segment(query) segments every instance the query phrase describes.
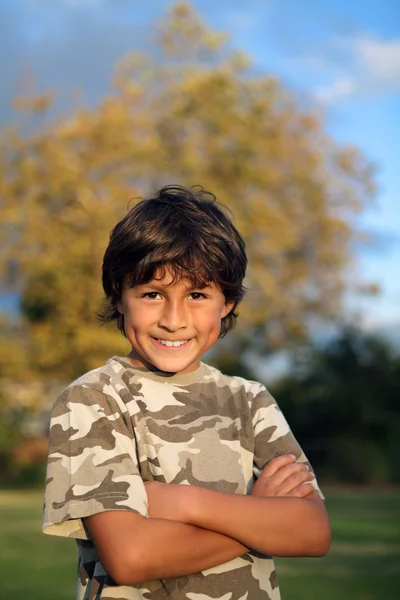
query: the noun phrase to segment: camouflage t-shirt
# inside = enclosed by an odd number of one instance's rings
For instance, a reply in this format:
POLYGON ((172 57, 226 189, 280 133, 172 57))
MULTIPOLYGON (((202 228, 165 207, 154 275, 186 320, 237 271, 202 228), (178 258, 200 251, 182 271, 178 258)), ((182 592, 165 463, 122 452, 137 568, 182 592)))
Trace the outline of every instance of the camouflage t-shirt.
POLYGON ((147 517, 147 499, 144 482, 155 480, 168 483, 194 485, 229 493, 247 494, 268 461, 280 454, 294 453, 301 462, 307 461, 275 401, 261 384, 236 377, 229 377, 203 363, 192 373, 171 376, 134 367, 127 357, 113 357, 102 367, 87 373, 67 387, 55 403, 52 413, 43 523, 43 532, 77 539, 79 553, 77 599, 82 600, 206 600, 210 598, 229 600, 275 600, 280 598, 273 558, 253 551, 226 563, 192 575, 145 582, 131 586, 117 586, 103 568, 84 522, 84 517, 108 510, 130 510, 147 517))

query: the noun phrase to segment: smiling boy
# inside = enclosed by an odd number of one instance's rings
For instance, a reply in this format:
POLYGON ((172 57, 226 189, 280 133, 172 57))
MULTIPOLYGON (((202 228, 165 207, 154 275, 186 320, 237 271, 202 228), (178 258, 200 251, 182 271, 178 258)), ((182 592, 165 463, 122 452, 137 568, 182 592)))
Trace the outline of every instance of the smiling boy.
POLYGON ((46 533, 77 538, 79 556, 77 598, 81 600, 117 599, 184 600, 264 600, 280 598, 272 556, 322 556, 330 545, 329 523, 314 476, 276 403, 262 384, 228 376, 200 361, 205 352, 233 326, 244 291, 243 282, 247 262, 243 240, 224 210, 203 190, 168 185, 153 198, 139 202, 113 230, 103 263, 103 286, 108 302, 101 316, 103 322, 115 320, 132 347, 127 357, 113 357, 103 366, 82 376, 67 387, 54 405, 51 420, 43 528, 46 533))

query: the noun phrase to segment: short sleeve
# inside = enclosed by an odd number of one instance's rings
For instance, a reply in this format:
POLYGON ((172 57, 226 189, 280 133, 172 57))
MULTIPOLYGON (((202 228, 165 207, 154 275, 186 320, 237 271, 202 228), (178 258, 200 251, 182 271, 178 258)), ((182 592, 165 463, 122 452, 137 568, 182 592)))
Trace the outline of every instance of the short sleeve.
MULTIPOLYGON (((256 479, 259 477, 262 471, 269 461, 278 456, 286 454, 295 454, 297 462, 304 463, 312 468, 303 451, 293 434, 283 414, 275 400, 263 385, 260 392, 254 398, 252 402, 252 410, 254 441, 254 451, 253 474, 256 479)), ((314 478, 310 483, 314 486, 322 499, 325 499, 316 480, 314 478)))
POLYGON ((129 415, 124 414, 122 400, 120 405, 115 399, 93 388, 81 385, 66 389, 54 405, 50 424, 48 457, 43 516, 43 533, 83 539, 89 539, 83 520, 85 517, 108 510, 130 510, 147 517, 147 497, 144 485, 139 473, 135 439, 129 415))

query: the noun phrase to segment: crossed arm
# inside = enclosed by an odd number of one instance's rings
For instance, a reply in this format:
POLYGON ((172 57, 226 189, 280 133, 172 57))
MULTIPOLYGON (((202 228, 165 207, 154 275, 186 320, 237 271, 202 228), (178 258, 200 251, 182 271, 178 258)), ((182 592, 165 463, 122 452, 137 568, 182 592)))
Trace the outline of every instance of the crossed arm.
POLYGON ((119 585, 128 585, 147 580, 181 576, 201 571, 229 561, 247 552, 249 548, 274 556, 322 556, 327 552, 330 542, 330 530, 328 518, 322 502, 309 481, 314 477, 303 464, 295 463, 293 454, 276 458, 267 465, 248 496, 222 493, 198 487, 151 482, 145 485, 149 501, 149 518, 127 511, 113 511, 103 512, 86 518, 87 525, 104 567, 119 585))

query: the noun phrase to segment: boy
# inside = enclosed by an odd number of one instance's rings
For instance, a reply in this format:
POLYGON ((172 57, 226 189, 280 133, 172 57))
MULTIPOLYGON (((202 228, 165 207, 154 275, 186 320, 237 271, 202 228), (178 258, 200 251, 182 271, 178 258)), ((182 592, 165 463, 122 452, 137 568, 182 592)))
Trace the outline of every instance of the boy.
POLYGON ((112 231, 103 264, 103 287, 109 303, 100 317, 104 322, 115 320, 132 347, 127 357, 116 357, 70 384, 54 404, 51 423, 43 527, 46 533, 76 538, 79 550, 78 599, 206 600, 212 598, 228 600, 264 600, 280 598, 272 556, 323 556, 330 545, 329 523, 314 476, 276 403, 261 384, 225 375, 200 361, 204 353, 233 326, 244 291, 242 284, 247 264, 243 240, 214 197, 201 189, 167 186, 153 198, 138 203, 112 231))

